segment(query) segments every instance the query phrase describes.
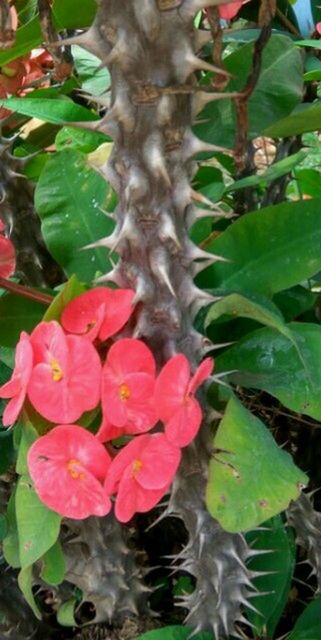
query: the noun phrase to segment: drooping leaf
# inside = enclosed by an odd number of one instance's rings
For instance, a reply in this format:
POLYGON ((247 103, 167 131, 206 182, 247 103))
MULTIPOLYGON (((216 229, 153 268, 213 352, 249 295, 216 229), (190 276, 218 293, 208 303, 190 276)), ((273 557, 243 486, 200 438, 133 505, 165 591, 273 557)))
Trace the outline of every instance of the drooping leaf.
POLYGON ((34 597, 32 589, 33 581, 32 566, 27 566, 22 568, 18 575, 18 583, 21 590, 27 602, 28 603, 37 619, 41 620, 41 613, 38 607, 34 597))
POLYGON ((321 269, 321 199, 304 201, 287 202, 244 215, 230 226, 207 246, 207 250, 227 258, 229 262, 218 262, 202 272, 198 278, 198 282, 205 287, 222 290, 226 293, 245 292, 255 292, 267 296, 293 286, 314 275, 321 269))
POLYGON ((223 528, 230 532, 246 531, 255 527, 284 510, 292 500, 299 496, 301 488, 307 484, 308 477, 295 466, 290 455, 278 447, 265 425, 245 408, 236 397, 231 397, 226 408, 226 411, 214 439, 213 448, 217 451, 210 462, 206 498, 207 507, 212 516, 217 519, 223 528))
POLYGON ((44 555, 53 545, 57 540, 59 533, 61 518, 58 514, 48 509, 39 499, 32 487, 30 479, 26 476, 22 476, 18 482, 16 494, 16 510, 19 544, 19 550, 21 567, 24 568, 29 566, 44 555))
POLYGON ((29 98, 24 98, 12 97, 0 101, 0 105, 15 112, 31 117, 46 121, 53 124, 64 125, 69 122, 77 122, 98 120, 98 116, 84 107, 75 103, 71 99, 64 97, 63 99, 29 98))
POLYGON ((65 573, 65 564, 64 555, 59 541, 58 541, 43 555, 42 560, 43 565, 41 573, 41 578, 47 583, 51 585, 59 585, 63 581, 65 573))
POLYGON ((321 636, 321 597, 308 604, 297 621, 287 640, 318 640, 321 636))
POLYGON ((49 250, 53 256, 69 276, 76 274, 79 280, 83 282, 88 282, 92 281, 97 272, 106 273, 110 267, 110 263, 106 249, 101 248, 81 250, 87 245, 111 233, 113 225, 110 219, 100 211, 107 197, 109 188, 102 176, 88 166, 85 155, 72 149, 66 149, 54 155, 47 163, 38 183, 35 196, 35 204, 42 221, 42 229, 45 241, 49 250))
MULTIPOLYGON (((299 50, 288 36, 274 35, 264 49, 261 74, 255 89, 249 101, 249 137, 254 138, 261 134, 266 128, 289 114, 302 98, 303 84, 302 78, 303 68, 302 56, 299 50), (291 73, 287 74, 283 73, 285 68, 291 68, 291 73)), ((209 142, 227 147, 233 147, 235 135, 235 109, 230 99, 211 102, 202 113, 202 123, 195 125, 195 131, 199 137, 209 142)), ((235 91, 244 87, 252 64, 253 48, 253 43, 246 43, 224 59, 225 68, 232 74, 232 79, 228 86, 228 90, 235 91)))
POLYGON ((261 615, 250 609, 247 612, 247 617, 254 626, 259 637, 265 627, 270 637, 274 637, 275 630, 288 598, 296 557, 296 548, 292 531, 285 527, 281 516, 276 516, 264 524, 263 529, 250 532, 246 535, 247 541, 254 550, 267 550, 266 554, 255 556, 248 564, 249 571, 266 572, 268 573, 256 578, 254 583, 259 592, 267 594, 255 597, 255 606, 261 615))
POLYGON ((256 330, 243 337, 238 343, 227 350, 216 359, 216 372, 232 370, 237 370, 229 376, 231 382, 246 387, 261 389, 271 394, 291 410, 308 415, 321 421, 321 326, 313 323, 289 323, 288 328, 291 333, 288 337, 282 335, 274 329, 266 328, 256 330))

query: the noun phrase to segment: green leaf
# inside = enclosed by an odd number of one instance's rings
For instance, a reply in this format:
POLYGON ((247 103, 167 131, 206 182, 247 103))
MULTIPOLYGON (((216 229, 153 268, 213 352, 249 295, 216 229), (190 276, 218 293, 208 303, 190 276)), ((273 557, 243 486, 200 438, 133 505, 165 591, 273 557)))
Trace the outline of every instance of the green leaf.
POLYGON ((38 17, 35 17, 26 24, 22 25, 16 32, 16 41, 14 46, 9 49, 0 52, 0 66, 2 66, 13 60, 30 52, 34 48, 40 45, 42 38, 40 25, 38 17))
POLYGON ((190 628, 184 626, 176 625, 171 626, 166 626, 159 629, 148 631, 137 638, 137 640, 187 640, 193 635, 194 640, 215 640, 214 636, 208 632, 204 632, 193 634, 190 628))
POLYGON ((299 496, 301 488, 307 484, 308 477, 295 466, 290 455, 278 447, 271 434, 262 422, 247 410, 236 397, 232 397, 229 401, 223 418, 214 439, 213 448, 218 450, 210 462, 206 498, 207 507, 211 515, 218 520, 224 530, 231 532, 239 532, 251 529, 284 510, 290 502, 299 496))
POLYGON ((84 2, 79 3, 79 0, 55 0, 53 7, 54 24, 58 30, 67 29, 79 29, 84 28, 92 24, 96 13, 97 7, 95 0, 87 0, 84 2))
POLYGON ((321 636, 321 597, 308 604, 297 621, 292 631, 286 640, 318 640, 321 636))
POLYGON ((19 339, 21 331, 25 331, 30 332, 41 320, 46 307, 45 305, 22 297, 14 294, 6 294, 0 297, 0 342, 2 346, 9 347, 15 347, 19 339))
POLYGON ((217 319, 223 315, 227 315, 235 317, 246 317, 276 329, 282 333, 288 334, 288 331, 281 313, 275 304, 266 297, 251 294, 247 296, 239 294, 231 294, 218 301, 211 306, 207 314, 205 322, 205 329, 217 319))
MULTIPOLYGON (((287 36, 273 35, 263 51, 262 68, 258 82, 254 91, 249 100, 249 138, 255 138, 275 122, 288 115, 302 99, 303 85, 303 63, 300 51, 287 36), (285 74, 284 69, 291 69, 291 73, 285 74)), ((203 123, 195 125, 195 131, 199 137, 209 142, 227 147, 233 147, 235 136, 235 109, 232 101, 228 99, 211 102, 202 113, 203 123)), ((227 88, 230 91, 240 90, 245 84, 252 66, 253 52, 253 43, 246 43, 224 59, 225 68, 232 74, 232 79, 227 88)))
POLYGON ((73 149, 87 153, 94 151, 99 145, 109 141, 109 138, 100 132, 72 127, 63 127, 57 134, 55 141, 57 151, 60 151, 66 148, 73 149))
POLYGON ((314 198, 321 198, 321 189, 320 172, 314 169, 310 168, 305 168, 296 170, 294 176, 301 193, 308 195, 314 198))
POLYGON ((86 287, 81 283, 75 275, 72 275, 68 282, 64 284, 61 290, 53 300, 51 304, 44 315, 43 320, 47 322, 54 320, 60 321, 61 314, 64 308, 69 302, 82 293, 86 291, 86 287))
POLYGON ((0 542, 2 542, 3 541, 7 534, 7 523, 5 515, 1 514, 0 515, 0 542))
POLYGON ((281 160, 270 165, 264 173, 249 176, 235 182, 226 189, 227 192, 232 192, 249 187, 260 186, 264 187, 273 181, 289 173, 306 158, 308 151, 301 149, 300 151, 281 160))
POLYGON ((250 333, 241 339, 239 343, 226 351, 216 359, 216 371, 238 370, 229 376, 230 381, 241 386, 265 390, 279 400, 283 405, 296 412, 304 414, 321 421, 321 326, 313 323, 289 323, 288 328, 291 333, 289 338, 270 328, 259 329, 250 333))
POLYGON ((21 437, 19 446, 17 462, 16 467, 16 472, 20 475, 28 475, 27 457, 28 450, 38 437, 38 434, 35 428, 30 424, 23 424, 21 430, 21 437))
POLYGON ((6 561, 10 566, 14 568, 18 568, 21 566, 19 552, 19 542, 17 526, 15 502, 16 494, 16 490, 15 488, 9 499, 6 513, 6 517, 7 531, 5 539, 3 541, 3 554, 6 561))
POLYGON ((197 282, 206 287, 211 281, 211 288, 226 292, 254 292, 269 296, 283 289, 291 287, 316 274, 321 268, 321 199, 304 201, 287 202, 244 215, 230 226, 207 246, 207 250, 227 258, 229 262, 218 262, 201 273, 197 282))
POLYGON ((296 556, 296 548, 292 531, 286 528, 280 516, 276 516, 264 524, 264 529, 250 532, 245 536, 252 549, 259 550, 266 550, 271 551, 253 558, 248 564, 249 571, 266 572, 272 571, 272 575, 263 575, 255 578, 255 587, 261 592, 267 594, 255 597, 255 606, 261 615, 253 612, 250 608, 247 612, 247 617, 255 627, 258 637, 262 635, 265 627, 268 636, 272 638, 287 601, 294 569, 296 556))
POLYGON ((60 625, 65 626, 78 626, 74 616, 75 608, 77 601, 77 597, 72 597, 67 601, 62 604, 59 608, 57 614, 57 620, 60 625))
POLYGON ((275 138, 292 136, 301 134, 319 129, 321 120, 321 101, 318 101, 311 104, 301 104, 288 116, 273 124, 266 128, 263 132, 264 135, 275 138))
POLYGON ((32 589, 33 584, 33 580, 32 567, 28 566, 22 569, 18 575, 18 583, 21 590, 27 602, 28 603, 37 619, 41 620, 41 613, 35 601, 32 589))
POLYGON ((41 573, 41 578, 47 583, 51 585, 59 585, 64 580, 65 570, 66 569, 65 564, 64 555, 60 544, 58 541, 43 555, 42 560, 43 565, 41 573))
POLYGON ((0 101, 0 105, 13 111, 31 117, 55 124, 59 125, 63 125, 69 122, 77 122, 98 120, 98 116, 84 107, 75 103, 70 99, 65 97, 61 99, 31 98, 22 98, 12 97, 0 101))
POLYGON ((273 298, 273 300, 281 312, 286 321, 289 322, 307 311, 312 310, 317 301, 317 294, 310 291, 302 286, 298 285, 296 286, 278 293, 273 298))
POLYGON ((91 53, 78 46, 72 46, 72 53, 75 65, 82 87, 82 89, 92 95, 100 95, 104 93, 110 85, 110 75, 106 67, 102 67, 101 60, 91 53))
POLYGON ((320 40, 310 39, 305 39, 303 40, 298 40, 294 43, 298 46, 307 47, 311 47, 315 49, 321 49, 321 44, 320 40))
POLYGON ((27 567, 43 556, 53 545, 56 541, 59 534, 61 518, 58 514, 48 509, 39 499, 34 490, 28 477, 22 476, 18 482, 16 494, 16 512, 19 541, 19 548, 21 567, 23 568, 27 567))
POLYGON ((100 248, 89 250, 81 250, 87 245, 109 235, 113 227, 112 221, 100 211, 107 197, 109 188, 102 176, 89 167, 83 154, 74 150, 67 149, 56 154, 48 161, 37 185, 35 196, 35 206, 42 220, 42 229, 44 238, 49 250, 53 256, 69 276, 75 273, 79 279, 84 282, 92 281, 97 272, 106 273, 111 266, 106 249, 100 248))

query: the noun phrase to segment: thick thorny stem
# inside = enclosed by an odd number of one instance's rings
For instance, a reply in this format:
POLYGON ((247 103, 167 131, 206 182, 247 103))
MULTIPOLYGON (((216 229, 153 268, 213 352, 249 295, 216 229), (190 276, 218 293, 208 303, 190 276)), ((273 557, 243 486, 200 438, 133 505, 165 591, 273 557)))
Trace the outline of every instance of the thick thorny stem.
MULTIPOLYGON (((109 108, 97 127, 112 136, 114 143, 113 151, 104 171, 106 178, 118 194, 119 203, 115 213, 116 227, 112 235, 96 244, 118 252, 120 259, 115 268, 101 279, 136 290, 136 313, 132 336, 142 338, 152 347, 160 367, 173 353, 183 352, 195 366, 203 354, 203 337, 194 330, 193 321, 198 310, 213 299, 194 285, 194 275, 220 258, 199 249, 189 239, 189 228, 204 213, 194 205, 195 194, 190 185, 195 170, 194 155, 202 151, 217 151, 216 147, 203 142, 192 134, 191 123, 204 104, 219 96, 200 91, 195 92, 197 71, 217 71, 215 67, 197 56, 208 35, 194 29, 194 14, 206 5, 216 6, 221 0, 124 0, 98 0, 98 10, 95 22, 86 34, 68 41, 78 43, 98 55, 109 68, 112 82, 111 94, 100 96, 101 105, 109 108)), ((217 640, 233 633, 236 620, 244 621, 239 607, 247 601, 251 586, 249 573, 244 563, 249 554, 243 536, 226 534, 207 512, 204 497, 210 435, 205 425, 201 437, 184 452, 182 467, 176 480, 168 512, 183 518, 191 540, 180 556, 183 560, 183 567, 196 577, 197 587, 194 593, 184 600, 183 606, 189 610, 188 623, 199 630, 209 629, 215 632, 217 640)))

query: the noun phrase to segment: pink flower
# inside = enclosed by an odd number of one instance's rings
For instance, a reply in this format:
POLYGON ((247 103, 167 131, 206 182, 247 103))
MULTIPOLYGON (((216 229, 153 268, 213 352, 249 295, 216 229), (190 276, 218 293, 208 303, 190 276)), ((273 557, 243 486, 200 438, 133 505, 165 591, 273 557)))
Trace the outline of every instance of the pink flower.
POLYGON ((156 382, 155 397, 155 401, 158 407, 160 419, 165 422, 165 432, 169 441, 179 447, 185 447, 194 439, 199 429, 202 418, 202 412, 199 403, 195 398, 194 395, 199 386, 206 380, 211 373, 213 368, 213 358, 206 358, 197 369, 192 378, 191 377, 189 360, 182 354, 178 354, 170 359, 165 365, 161 371, 156 382))
POLYGON ((250 1, 248 0, 236 0, 233 2, 232 0, 230 4, 222 5, 221 5, 217 8, 219 8, 220 18, 227 20, 229 20, 235 17, 240 10, 243 5, 244 4, 250 1))
POLYGON ((123 429, 121 433, 136 434, 146 432, 156 424, 158 418, 154 401, 155 377, 155 363, 152 353, 142 341, 134 339, 122 339, 115 343, 109 350, 106 362, 103 368, 102 389, 102 397, 103 415, 112 425, 123 429))
POLYGON ((315 26, 316 26, 316 32, 319 34, 321 34, 321 22, 317 22, 315 26))
MULTIPOLYGON (((15 250, 11 240, 7 238, 0 234, 0 277, 9 278, 15 271, 16 265, 15 254, 15 250)), ((1 227, 0 231, 2 231, 1 227)))
POLYGON ((136 437, 127 445, 123 448, 113 461, 106 477, 105 488, 108 494, 117 493, 115 512, 117 519, 121 522, 128 522, 136 512, 145 512, 154 507, 167 492, 178 468, 181 457, 180 449, 170 444, 163 433, 149 434, 136 437))
POLYGON ((15 365, 11 379, 0 388, 0 398, 11 398, 4 412, 2 420, 4 426, 8 426, 14 424, 18 417, 22 408, 26 395, 28 385, 32 371, 33 361, 33 356, 32 347, 30 342, 30 338, 27 333, 22 332, 16 348, 15 361, 15 365))
POLYGON ((115 290, 104 287, 98 287, 82 294, 70 302, 63 311, 61 321, 64 328, 67 332, 83 335, 93 341, 98 337, 103 341, 118 332, 125 324, 128 320, 133 310, 132 302, 134 297, 134 291, 127 289, 121 289, 115 290))
POLYGON ((103 483, 111 461, 110 457, 105 449, 96 439, 94 435, 77 425, 59 425, 44 436, 37 439, 31 447, 28 453, 28 466, 31 477, 34 483, 36 493, 44 504, 62 516, 77 519, 84 519, 91 515, 102 516, 106 515, 111 509, 111 502, 103 488, 103 483))
POLYGON ((28 396, 32 404, 39 413, 49 421, 63 423, 71 423, 78 419, 84 412, 96 408, 100 398, 101 368, 99 356, 92 344, 85 338, 73 336, 65 336, 62 327, 55 321, 41 322, 35 329, 31 335, 31 341, 34 353, 34 367, 28 387, 28 396))

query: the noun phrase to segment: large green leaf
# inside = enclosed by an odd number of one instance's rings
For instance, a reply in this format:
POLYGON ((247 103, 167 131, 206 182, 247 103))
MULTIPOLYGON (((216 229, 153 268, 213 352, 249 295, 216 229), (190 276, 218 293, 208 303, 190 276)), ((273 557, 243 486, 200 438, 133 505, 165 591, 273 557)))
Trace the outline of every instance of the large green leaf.
POLYGON ((93 121, 98 119, 98 116, 84 107, 73 102, 71 99, 64 97, 60 99, 38 98, 22 98, 12 97, 0 101, 0 106, 3 106, 13 111, 24 115, 42 120, 58 125, 63 125, 69 122, 93 121))
POLYGON ((16 512, 19 542, 19 550, 21 566, 23 568, 27 567, 43 556, 53 545, 56 541, 59 534, 61 518, 58 514, 50 510, 40 501, 33 488, 29 478, 24 476, 19 479, 16 494, 16 512))
POLYGON ((136 640, 187 640, 193 635, 194 640, 211 640, 215 639, 213 635, 207 632, 203 632, 195 634, 192 634, 191 630, 187 627, 178 625, 171 626, 167 626, 147 632, 139 636, 136 640))
POLYGON ((321 421, 321 326, 313 323, 289 323, 288 328, 291 333, 288 338, 272 328, 265 328, 254 331, 245 336, 235 345, 216 358, 216 372, 231 370, 237 370, 229 376, 231 382, 246 387, 262 389, 274 396, 287 407, 294 411, 308 415, 321 421))
POLYGON ((292 631, 286 640, 319 640, 321 637, 321 597, 308 604, 297 621, 292 631))
POLYGON ((110 75, 106 67, 101 65, 101 60, 91 53, 78 46, 73 46, 72 51, 75 67, 77 71, 79 79, 81 83, 82 89, 92 95, 100 95, 106 91, 110 84, 110 75))
POLYGON ((209 466, 209 475, 206 494, 207 507, 212 516, 217 519, 225 531, 238 532, 251 529, 284 510, 290 502, 299 496, 301 488, 307 484, 308 477, 295 466, 290 455, 279 447, 264 424, 244 407, 237 398, 232 396, 228 403, 225 414, 220 424, 213 443, 214 454, 209 466))
POLYGON ((260 554, 249 561, 248 568, 252 571, 260 572, 267 574, 255 578, 255 587, 264 595, 255 597, 255 606, 260 613, 256 613, 249 608, 246 615, 255 627, 257 634, 261 636, 265 627, 270 638, 274 637, 274 632, 287 601, 296 560, 296 548, 292 531, 286 528, 281 516, 275 516, 261 529, 250 532, 246 535, 247 541, 254 550, 267 550, 267 554, 260 554))
POLYGON ((21 331, 31 331, 41 321, 43 314, 46 309, 46 305, 22 297, 14 294, 7 294, 0 297, 0 344, 6 347, 15 347, 19 339, 21 331))
POLYGON ((301 104, 288 116, 269 126, 263 132, 265 136, 276 137, 285 137, 303 134, 304 133, 317 130, 320 128, 321 118, 321 101, 310 104, 301 104))
MULTIPOLYGON (((263 54, 262 70, 256 87, 249 101, 249 137, 253 138, 261 134, 263 130, 290 113, 302 98, 303 84, 303 69, 302 56, 299 50, 288 37, 274 34, 265 48, 263 54), (291 69, 291 73, 285 73, 284 69, 291 69)), ((235 133, 235 111, 231 99, 211 102, 202 113, 201 119, 202 123, 196 125, 195 130, 200 137, 212 143, 230 147, 234 145, 235 133)), ((253 53, 253 43, 246 43, 224 59, 225 68, 232 74, 232 79, 228 86, 228 90, 239 90, 245 86, 252 65, 253 53)))
POLYGON ((229 262, 218 262, 201 273, 197 281, 205 287, 222 290, 227 293, 232 292, 256 292, 267 296, 295 285, 316 274, 321 268, 321 199, 304 201, 287 202, 244 215, 230 226, 207 246, 207 250, 227 258, 229 262))
POLYGON ((44 238, 49 250, 68 275, 76 274, 79 280, 86 282, 91 282, 97 273, 105 273, 110 269, 110 263, 106 250, 102 248, 89 250, 82 250, 84 246, 110 234, 113 226, 111 220, 100 211, 100 207, 104 205, 109 189, 108 185, 100 175, 88 166, 85 155, 75 150, 67 149, 56 154, 48 161, 37 185, 35 197, 35 204, 42 221, 42 229, 44 238))

